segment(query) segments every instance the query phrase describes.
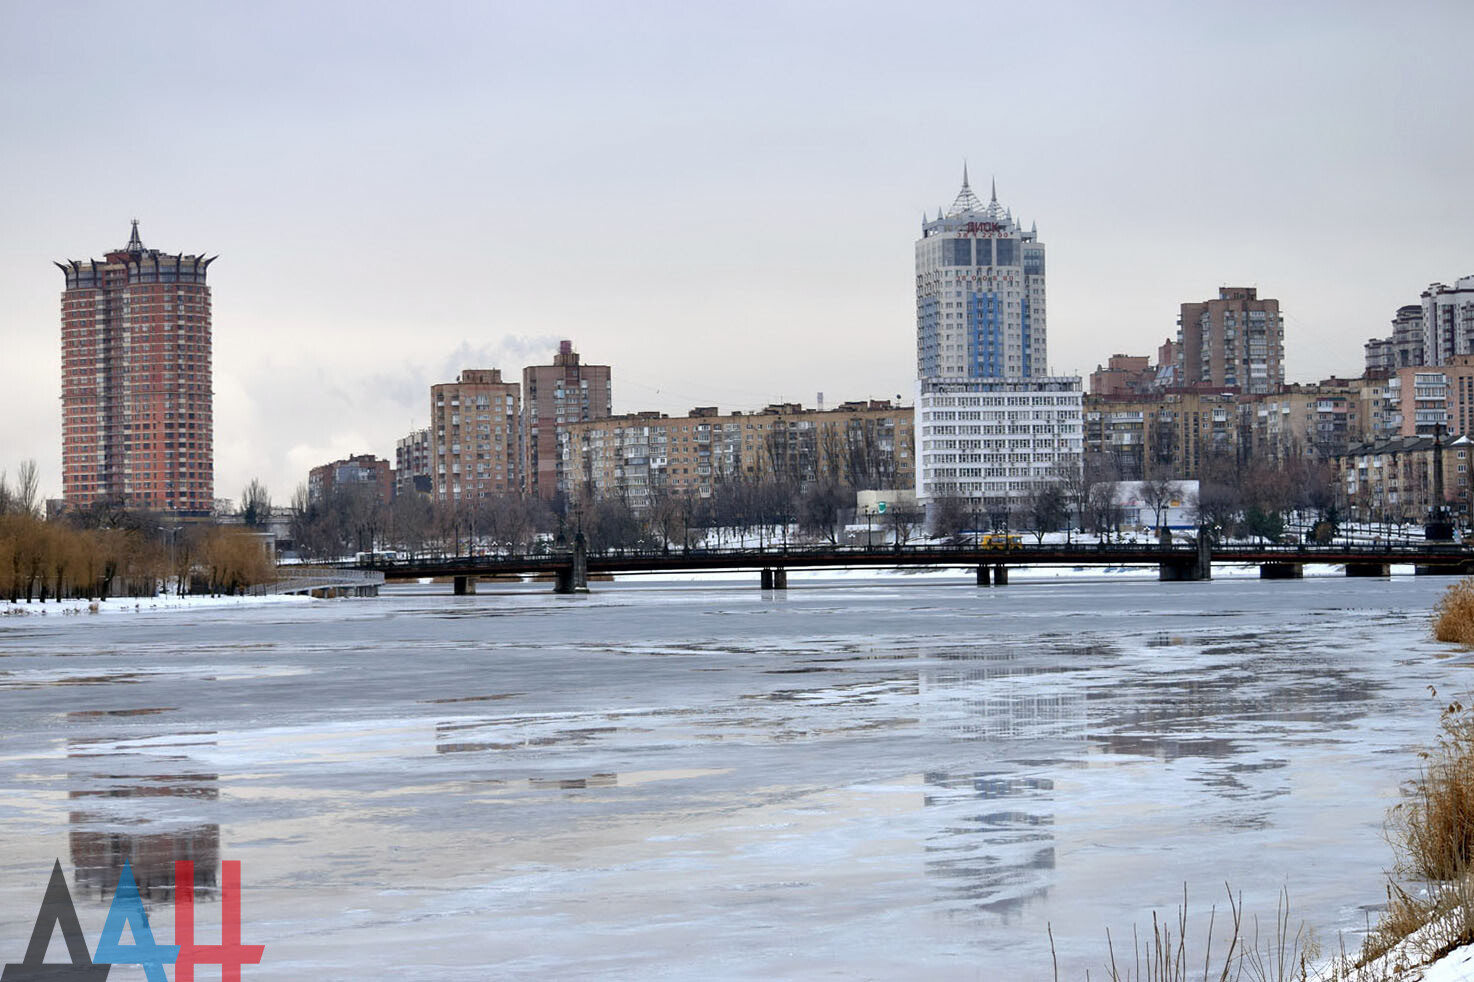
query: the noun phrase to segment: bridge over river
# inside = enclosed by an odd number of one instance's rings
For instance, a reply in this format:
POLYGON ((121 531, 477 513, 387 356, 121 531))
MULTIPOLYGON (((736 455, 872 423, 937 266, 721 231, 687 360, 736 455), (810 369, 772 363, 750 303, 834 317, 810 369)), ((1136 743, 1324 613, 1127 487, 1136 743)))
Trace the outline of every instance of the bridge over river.
POLYGON ((428 578, 450 578, 457 594, 473 593, 479 577, 543 575, 552 579, 556 592, 585 592, 589 576, 755 570, 764 589, 785 589, 790 569, 916 568, 960 568, 974 571, 979 586, 1006 586, 1010 567, 1156 566, 1162 581, 1211 580, 1213 564, 1257 565, 1263 578, 1299 578, 1306 563, 1342 566, 1347 576, 1387 576, 1393 564, 1414 565, 1419 573, 1461 574, 1474 572, 1474 550, 1462 544, 1421 541, 1282 545, 1222 544, 1200 535, 1196 541, 1157 544, 1113 543, 1030 543, 1021 539, 1000 546, 975 543, 854 547, 827 545, 773 546, 762 548, 681 548, 589 552, 579 537, 574 546, 539 555, 419 555, 393 560, 374 559, 342 566, 381 573, 389 581, 428 578))

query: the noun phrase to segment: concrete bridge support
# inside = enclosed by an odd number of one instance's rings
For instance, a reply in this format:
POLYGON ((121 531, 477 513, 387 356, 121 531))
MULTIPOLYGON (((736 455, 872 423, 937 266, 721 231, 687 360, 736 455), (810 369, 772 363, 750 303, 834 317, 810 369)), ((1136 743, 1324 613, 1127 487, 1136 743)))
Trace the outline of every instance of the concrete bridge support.
POLYGON ((787 590, 787 572, 786 568, 780 567, 773 570, 773 588, 777 590, 787 590))
POLYGON ((1443 575, 1464 576, 1474 572, 1466 562, 1462 564, 1436 565, 1415 565, 1415 575, 1443 575))
POLYGON ((991 568, 987 565, 979 565, 976 569, 976 584, 979 586, 992 586, 991 575, 991 568))
POLYGON ((1361 562, 1357 563, 1347 563, 1345 567, 1346 575, 1350 577, 1385 577, 1390 575, 1390 568, 1389 564, 1370 562, 1361 562))
POLYGON ((1159 564, 1159 580, 1165 582, 1188 581, 1194 581, 1202 579, 1198 572, 1197 562, 1193 561, 1164 561, 1159 564))
POLYGON ((1303 564, 1295 563, 1266 563, 1261 565, 1259 570, 1261 579, 1300 579, 1304 577, 1303 564))
POLYGON ((1212 580, 1212 557, 1211 542, 1205 529, 1199 529, 1194 556, 1190 559, 1175 559, 1164 560, 1159 563, 1159 580, 1164 581, 1191 581, 1212 580))
POLYGON ((763 590, 770 590, 774 588, 774 582, 773 569, 764 567, 760 570, 760 588, 763 590))
POLYGON ((1005 586, 1008 582, 1008 568, 1000 564, 993 567, 993 583, 997 586, 1005 586))
POLYGON ((453 582, 453 590, 455 596, 475 595, 477 590, 477 576, 455 576, 453 582))
POLYGON ((560 594, 588 593, 587 546, 584 534, 580 531, 575 534, 573 550, 569 556, 568 566, 559 567, 555 574, 554 592, 560 594))

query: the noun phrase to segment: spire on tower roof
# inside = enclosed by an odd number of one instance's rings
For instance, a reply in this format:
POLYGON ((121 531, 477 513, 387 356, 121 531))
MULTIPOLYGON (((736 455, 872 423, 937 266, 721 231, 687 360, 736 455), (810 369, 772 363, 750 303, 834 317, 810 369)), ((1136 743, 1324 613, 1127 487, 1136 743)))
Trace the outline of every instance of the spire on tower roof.
POLYGON ((964 160, 962 187, 947 214, 954 215, 982 210, 982 204, 970 187, 967 164, 964 160))
POLYGON ((132 226, 130 238, 126 247, 126 251, 132 253, 140 253, 144 251, 144 248, 140 238, 138 229, 139 219, 131 219, 132 226))
POLYGON ((991 185, 991 203, 995 204, 997 203, 996 182, 996 176, 992 178, 991 185))

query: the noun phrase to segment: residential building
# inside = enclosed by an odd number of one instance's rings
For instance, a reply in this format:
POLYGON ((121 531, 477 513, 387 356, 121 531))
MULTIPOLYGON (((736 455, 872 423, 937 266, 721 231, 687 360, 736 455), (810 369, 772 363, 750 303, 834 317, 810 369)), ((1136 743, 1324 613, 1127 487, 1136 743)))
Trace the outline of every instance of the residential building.
MULTIPOLYGON (((1337 459, 1338 478, 1349 518, 1367 522, 1419 523, 1425 520, 1434 504, 1434 436, 1400 436, 1391 439, 1353 446, 1337 459)), ((1471 493, 1469 466, 1474 445, 1467 436, 1440 438, 1444 494, 1443 505, 1451 506, 1455 515, 1467 521, 1470 517, 1471 493)))
POLYGON ((1178 325, 1180 384, 1187 386, 1229 387, 1256 394, 1274 392, 1284 384, 1283 345, 1283 323, 1278 300, 1258 297, 1256 287, 1223 287, 1215 300, 1182 304, 1178 325))
POLYGON ((523 371, 524 420, 523 425, 525 456, 523 467, 527 491, 549 501, 554 498, 562 486, 562 458, 559 451, 561 430, 566 424, 609 417, 612 413, 611 366, 582 364, 570 341, 563 340, 551 365, 527 366, 523 371))
POLYGON ((1294 384, 1268 395, 1245 395, 1240 398, 1240 413, 1248 449, 1247 457, 1258 460, 1282 461, 1299 457, 1315 457, 1326 461, 1342 453, 1351 445, 1363 441, 1359 414, 1362 409, 1358 391, 1346 380, 1331 378, 1316 384, 1294 384))
POLYGON ((1175 340, 1168 337, 1158 349, 1156 375, 1152 388, 1157 391, 1162 391, 1183 386, 1179 376, 1180 346, 1175 340))
POLYGON ((1231 389, 1175 389, 1152 396, 1116 398, 1099 396, 1085 396, 1083 408, 1082 448, 1086 460, 1093 469, 1127 481, 1162 478, 1181 480, 1198 479, 1206 463, 1215 460, 1234 466, 1244 461, 1249 445, 1244 435, 1237 395, 1231 389))
POLYGON ((1474 353, 1474 276, 1466 276, 1457 280, 1453 287, 1434 282, 1423 293, 1421 299, 1424 356, 1423 365, 1445 365, 1456 355, 1474 353))
POLYGON ((462 370, 456 382, 436 384, 431 387, 431 452, 433 492, 437 500, 455 502, 522 490, 523 483, 520 470, 522 462, 520 384, 503 381, 500 369, 462 370))
POLYGON ((938 497, 966 497, 984 504, 991 511, 1020 507, 1039 485, 1058 480, 1063 470, 1080 462, 1082 449, 1081 393, 1080 378, 970 379, 924 378, 919 380, 916 408, 917 496, 924 501, 938 497))
POLYGON ((1393 333, 1385 338, 1368 340, 1365 345, 1365 369, 1368 375, 1386 375, 1401 368, 1426 364, 1424 339, 1423 310, 1422 305, 1406 305, 1399 308, 1392 321, 1393 333))
POLYGON ((923 217, 921 238, 915 243, 917 313, 916 492, 925 505, 936 497, 963 497, 993 512, 1013 510, 1043 482, 1057 479, 1062 468, 1079 465, 1081 448, 1081 380, 1047 375, 1045 248, 1032 224, 1027 231, 997 199, 995 184, 987 206, 973 193, 964 166, 962 186, 950 209, 931 222, 923 217))
POLYGON ((1168 338, 1158 349, 1156 364, 1152 363, 1150 356, 1115 354, 1110 357, 1104 367, 1100 366, 1090 375, 1089 394, 1117 398, 1148 394, 1176 387, 1177 363, 1177 344, 1168 338))
POLYGON ((310 469, 308 483, 308 499, 310 503, 322 503, 338 492, 364 489, 386 505, 390 504, 394 495, 395 481, 393 469, 388 461, 371 454, 363 454, 338 460, 310 469))
POLYGON ((1156 377, 1156 371, 1151 365, 1150 357, 1120 354, 1114 354, 1109 357, 1106 366, 1100 366, 1089 376, 1089 391, 1092 395, 1115 396, 1126 396, 1145 393, 1151 389, 1156 377))
POLYGON ((396 441, 395 462, 395 494, 415 492, 433 494, 432 463, 432 444, 429 428, 421 428, 396 441))
POLYGON ((208 517, 214 501, 211 293, 206 274, 215 257, 167 253, 143 247, 136 220, 126 247, 106 253, 105 258, 55 263, 66 279, 61 302, 62 365, 63 495, 70 506, 82 506, 107 501, 184 516, 208 517))
POLYGON ((930 222, 923 217, 921 238, 915 242, 918 376, 960 378, 1031 377, 1046 375, 1045 249, 1033 227, 1026 231, 998 201, 995 184, 990 202, 985 206, 970 188, 965 166, 962 187, 950 209, 930 222))
POLYGON ((1356 414, 1357 428, 1352 443, 1375 442, 1385 440, 1396 434, 1398 427, 1398 414, 1389 401, 1389 380, 1386 376, 1369 375, 1363 378, 1349 380, 1348 384, 1358 403, 1356 414))
POLYGON ((1444 364, 1406 367, 1398 370, 1386 379, 1388 409, 1392 416, 1392 433, 1399 436, 1432 435, 1440 428, 1442 433, 1467 434, 1474 433, 1474 354, 1450 355, 1444 364))
POLYGON ((722 413, 715 407, 698 407, 680 418, 649 411, 564 424, 560 445, 566 494, 572 499, 617 496, 644 513, 662 493, 708 498, 721 482, 779 480, 797 489, 823 479, 858 489, 914 486, 913 409, 875 400, 844 403, 832 410, 809 410, 797 404, 775 404, 753 413, 722 413))
POLYGON ((1174 458, 1175 443, 1171 415, 1167 408, 1167 397, 1163 394, 1136 396, 1129 395, 1109 396, 1092 393, 1084 397, 1082 409, 1082 451, 1094 470, 1103 467, 1106 472, 1124 481, 1135 481, 1162 476, 1174 477, 1184 470, 1174 458))

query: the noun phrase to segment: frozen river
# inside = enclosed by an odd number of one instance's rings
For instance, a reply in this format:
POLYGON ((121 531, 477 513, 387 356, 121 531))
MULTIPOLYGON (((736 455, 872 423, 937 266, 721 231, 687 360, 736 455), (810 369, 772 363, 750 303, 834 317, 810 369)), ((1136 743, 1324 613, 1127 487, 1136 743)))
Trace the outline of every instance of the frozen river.
MULTIPOLYGON (((1049 979, 1051 924, 1066 978, 1101 977, 1107 927, 1118 940, 1190 891, 1194 907, 1220 901, 1226 879, 1265 917, 1281 887, 1324 940, 1361 927, 1383 896, 1383 816, 1450 697, 1468 693, 1470 656, 1428 638, 1428 612, 1447 578, 1028 582, 981 590, 961 580, 794 581, 787 595, 761 592, 743 582, 666 587, 597 584, 591 597, 556 598, 541 584, 457 599, 426 587, 363 600, 100 616, 3 618, 0 630, 0 962, 21 961, 53 859, 61 859, 92 948, 123 860, 132 862, 162 941, 172 939, 172 860, 196 859, 203 940, 216 939, 219 861, 242 860, 244 941, 266 945, 265 961, 243 979, 480 979, 492 977, 1049 979)), ((117 967, 112 982, 143 978, 141 969, 117 967)))

